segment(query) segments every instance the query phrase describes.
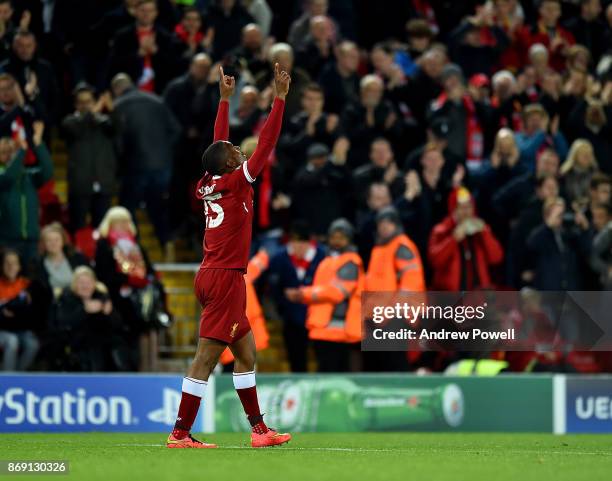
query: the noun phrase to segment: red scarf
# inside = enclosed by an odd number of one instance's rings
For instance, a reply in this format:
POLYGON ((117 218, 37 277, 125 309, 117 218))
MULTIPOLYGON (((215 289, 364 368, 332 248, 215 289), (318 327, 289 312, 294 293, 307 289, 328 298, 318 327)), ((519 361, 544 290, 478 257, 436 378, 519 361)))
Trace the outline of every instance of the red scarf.
MULTIPOLYGON (((186 44, 190 46, 190 33, 186 31, 183 25, 180 23, 176 25, 176 26, 174 31, 177 37, 186 44)), ((195 44, 200 44, 204 37, 203 32, 197 31, 194 37, 195 44)))
MULTIPOLYGON (((143 59, 143 67, 141 76, 138 80, 138 88, 143 91, 150 92, 154 92, 155 86, 154 80, 155 76, 155 72, 153 69, 151 55, 147 54, 143 59)), ((153 37, 154 33, 153 29, 147 29, 137 28, 137 34, 139 42, 148 37, 153 37)))
MULTIPOLYGON (((484 150, 484 138, 481 126, 477 117, 474 103, 471 97, 466 93, 462 99, 463 106, 466 112, 467 119, 466 132, 466 164, 480 165, 483 160, 484 150)), ((436 108, 440 108, 445 104, 448 99, 444 91, 436 101, 436 108)))
POLYGON ((312 240, 311 245, 303 258, 298 257, 292 252, 291 245, 288 245, 287 249, 290 260, 296 271, 297 277, 301 280, 304 278, 305 274, 309 267, 316 254, 316 243, 312 240))
POLYGON ((144 258, 133 234, 124 232, 119 232, 111 230, 108 236, 108 240, 113 248, 113 253, 116 263, 116 270, 128 276, 126 284, 131 287, 140 288, 145 287, 149 282, 147 278, 147 270, 144 258))

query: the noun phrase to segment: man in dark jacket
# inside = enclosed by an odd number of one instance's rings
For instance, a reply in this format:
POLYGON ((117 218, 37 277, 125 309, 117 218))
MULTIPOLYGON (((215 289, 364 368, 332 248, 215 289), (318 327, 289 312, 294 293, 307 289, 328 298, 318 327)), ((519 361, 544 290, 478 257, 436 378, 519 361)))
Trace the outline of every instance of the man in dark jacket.
POLYGON ((313 229, 313 233, 324 237, 331 221, 343 215, 346 202, 346 192, 350 184, 348 172, 345 166, 340 163, 333 156, 328 160, 329 150, 324 144, 314 144, 307 150, 308 163, 297 174, 294 180, 292 192, 292 211, 296 218, 305 219, 313 229))
POLYGON ((162 93, 168 82, 175 77, 181 58, 180 52, 181 48, 170 33, 155 24, 158 12, 155 0, 139 0, 134 11, 136 22, 116 33, 111 43, 110 66, 110 76, 123 72, 127 73, 142 91, 162 93))
POLYGON ((302 110, 291 118, 279 142, 279 147, 290 161, 285 164, 287 178, 292 177, 292 168, 297 169, 305 163, 307 149, 316 143, 324 144, 330 149, 338 136, 338 115, 324 113, 324 97, 322 89, 316 84, 312 83, 305 88, 302 95, 302 110))
POLYGON ((48 125, 52 124, 57 114, 57 101, 59 95, 54 73, 50 64, 36 55, 37 43, 33 33, 25 31, 19 31, 13 39, 13 48, 11 56, 0 65, 0 71, 11 74, 17 81, 23 92, 26 102, 34 107, 37 115, 48 125))
POLYGON ((353 42, 345 41, 339 44, 336 49, 336 62, 327 64, 322 70, 319 79, 319 83, 323 88, 325 95, 325 103, 327 111, 339 114, 346 104, 358 102, 359 98, 359 78, 357 71, 359 64, 359 50, 353 42))
POLYGON ((133 214, 141 202, 145 201, 149 215, 160 243, 163 247, 169 241, 168 212, 167 198, 172 172, 173 147, 180 134, 180 126, 173 114, 158 96, 137 90, 130 79, 126 74, 119 74, 112 80, 112 91, 116 99, 115 108, 121 131, 120 143, 121 157, 121 165, 123 177, 120 199, 122 205, 129 209, 133 214))
POLYGON ((103 94, 96 103, 93 88, 85 84, 79 84, 74 91, 75 112, 65 117, 62 123, 62 129, 68 145, 68 177, 70 225, 73 232, 85 227, 87 214, 91 214, 91 224, 97 227, 111 204, 111 197, 115 193, 117 184, 117 162, 114 141, 116 130, 114 117, 99 112, 105 107, 112 108, 112 102, 109 94, 103 94))
POLYGON ((306 222, 297 220, 290 228, 288 245, 271 257, 268 274, 272 292, 278 312, 283 320, 283 335, 291 372, 307 372, 307 364, 308 332, 305 326, 307 306, 303 304, 290 301, 285 294, 286 288, 297 288, 312 284, 316 269, 325 256, 324 249, 311 239, 311 233, 306 222))
POLYGON ((540 290, 582 290, 584 278, 582 272, 583 264, 589 260, 592 237, 588 221, 582 213, 566 213, 566 205, 562 198, 549 199, 544 205, 543 210, 544 223, 533 230, 527 241, 529 271, 523 273, 523 280, 532 280, 534 287, 540 290))
POLYGON ((35 165, 24 166, 24 161, 28 144, 23 140, 18 146, 12 139, 4 137, 0 141, 0 223, 3 227, 0 231, 0 245, 13 248, 18 251, 22 259, 23 265, 27 265, 37 252, 40 231, 39 226, 39 202, 37 189, 52 177, 53 167, 51 157, 42 139, 44 128, 43 122, 35 122, 33 140, 35 155, 39 162, 35 165))
POLYGON ((206 22, 214 31, 214 36, 212 49, 214 59, 219 60, 228 52, 240 44, 242 29, 248 24, 253 22, 253 18, 240 3, 235 0, 225 0, 216 5, 212 5, 209 9, 206 16, 206 22))

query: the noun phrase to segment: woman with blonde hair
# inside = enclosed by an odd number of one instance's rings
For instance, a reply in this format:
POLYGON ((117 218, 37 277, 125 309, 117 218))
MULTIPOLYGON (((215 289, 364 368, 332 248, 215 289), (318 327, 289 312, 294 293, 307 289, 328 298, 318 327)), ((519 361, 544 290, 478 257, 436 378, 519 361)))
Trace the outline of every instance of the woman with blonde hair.
POLYGON ((143 247, 138 243, 136 227, 129 211, 125 207, 117 206, 108 210, 98 229, 99 237, 96 248, 96 271, 100 280, 107 286, 111 299, 129 333, 130 340, 135 352, 139 352, 138 359, 133 362, 142 371, 153 370, 157 356, 157 328, 160 327, 159 316, 165 312, 163 288, 156 278, 154 270, 143 247))
POLYGON ((562 186, 562 191, 569 204, 577 204, 584 208, 588 202, 590 183, 593 174, 599 170, 597 161, 595 157, 592 144, 587 139, 577 139, 572 144, 570 150, 566 159, 560 167, 560 171, 562 186))

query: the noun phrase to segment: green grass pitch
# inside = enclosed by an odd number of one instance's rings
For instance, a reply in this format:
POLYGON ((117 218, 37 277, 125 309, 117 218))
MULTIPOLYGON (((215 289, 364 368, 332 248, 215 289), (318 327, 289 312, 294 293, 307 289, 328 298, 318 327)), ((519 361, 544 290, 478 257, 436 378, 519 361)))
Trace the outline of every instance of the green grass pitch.
MULTIPOLYGON (((52 476, 51 479, 88 480, 195 480, 316 480, 360 480, 489 481, 612 480, 612 435, 574 435, 560 436, 536 434, 394 433, 339 434, 325 433, 296 434, 291 443, 282 447, 259 449, 247 448, 248 434, 216 434, 203 437, 209 441, 218 443, 221 448, 214 450, 171 450, 163 447, 164 435, 89 433, 85 434, 0 434, 0 460, 24 460, 61 459, 70 461, 69 476, 52 476)), ((48 479, 48 476, 19 476, 15 479, 48 479)))

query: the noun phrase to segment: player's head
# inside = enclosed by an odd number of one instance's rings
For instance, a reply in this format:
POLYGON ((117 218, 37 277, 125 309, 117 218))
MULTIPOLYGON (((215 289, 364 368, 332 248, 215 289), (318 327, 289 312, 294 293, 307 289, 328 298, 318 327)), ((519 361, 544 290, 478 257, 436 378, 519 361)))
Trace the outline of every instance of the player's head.
POLYGON ((202 157, 202 166, 204 171, 212 175, 222 175, 231 172, 241 165, 246 159, 240 148, 227 141, 216 141, 206 149, 202 157))

